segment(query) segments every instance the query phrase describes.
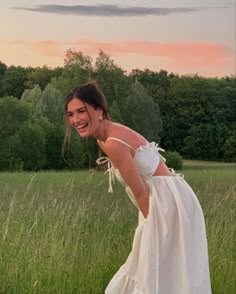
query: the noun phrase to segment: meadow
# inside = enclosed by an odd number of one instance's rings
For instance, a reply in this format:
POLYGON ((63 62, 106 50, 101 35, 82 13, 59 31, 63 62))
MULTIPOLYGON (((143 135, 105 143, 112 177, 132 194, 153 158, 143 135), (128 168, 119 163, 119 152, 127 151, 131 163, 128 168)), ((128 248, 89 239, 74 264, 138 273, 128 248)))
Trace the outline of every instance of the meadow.
MULTIPOLYGON (((118 182, 114 185, 114 194, 108 193, 108 176, 96 171, 80 171, 76 172, 0 173, 0 293, 7 294, 29 294, 33 293, 68 294, 76 293, 87 294, 97 294, 104 293, 104 289, 113 275, 126 259, 131 249, 133 235, 137 222, 137 211, 130 202, 123 189, 118 182)), ((183 174, 197 195, 202 206, 206 222, 209 251, 210 268, 213 294, 231 294, 236 293, 236 204, 236 164, 221 164, 185 161, 183 174)))

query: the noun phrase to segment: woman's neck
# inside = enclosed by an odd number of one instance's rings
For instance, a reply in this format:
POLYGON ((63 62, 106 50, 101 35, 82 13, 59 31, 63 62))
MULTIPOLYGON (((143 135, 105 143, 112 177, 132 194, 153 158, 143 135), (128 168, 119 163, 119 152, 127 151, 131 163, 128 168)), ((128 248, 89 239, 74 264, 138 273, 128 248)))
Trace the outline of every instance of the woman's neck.
POLYGON ((103 120, 98 128, 96 133, 93 136, 94 138, 98 140, 102 143, 104 143, 108 137, 108 135, 109 129, 111 125, 111 121, 105 120, 103 120))

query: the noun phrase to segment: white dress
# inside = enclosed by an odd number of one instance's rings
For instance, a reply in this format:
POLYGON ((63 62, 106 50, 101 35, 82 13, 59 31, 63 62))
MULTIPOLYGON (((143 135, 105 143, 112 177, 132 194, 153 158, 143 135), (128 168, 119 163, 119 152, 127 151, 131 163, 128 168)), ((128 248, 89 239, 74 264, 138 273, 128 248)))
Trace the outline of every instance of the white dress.
MULTIPOLYGON (((137 165, 141 175, 150 188, 149 203, 149 213, 146 220, 139 211, 139 223, 136 229, 131 252, 126 261, 114 276, 105 290, 105 294, 211 294, 208 258, 208 253, 204 218, 201 207, 195 194, 185 180, 179 175, 175 174, 172 176, 152 176, 160 160, 159 149, 155 143, 148 143, 147 146, 138 147, 134 159, 137 165)), ((138 208, 135 198, 131 190, 123 180, 118 170, 114 168, 107 158, 109 166, 110 191, 112 190, 111 183, 114 173, 117 178, 125 187, 127 193, 134 205, 138 208)), ((116 138, 109 138, 120 142, 134 149, 126 143, 116 138)))

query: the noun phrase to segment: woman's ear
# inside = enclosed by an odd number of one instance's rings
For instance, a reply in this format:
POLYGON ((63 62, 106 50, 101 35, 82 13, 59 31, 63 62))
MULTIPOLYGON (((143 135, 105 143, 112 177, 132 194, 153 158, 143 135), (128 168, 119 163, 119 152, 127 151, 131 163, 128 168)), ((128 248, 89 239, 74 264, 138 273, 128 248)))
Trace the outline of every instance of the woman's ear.
POLYGON ((103 115, 104 112, 102 108, 99 108, 97 109, 98 113, 99 120, 103 120, 104 116, 103 115))

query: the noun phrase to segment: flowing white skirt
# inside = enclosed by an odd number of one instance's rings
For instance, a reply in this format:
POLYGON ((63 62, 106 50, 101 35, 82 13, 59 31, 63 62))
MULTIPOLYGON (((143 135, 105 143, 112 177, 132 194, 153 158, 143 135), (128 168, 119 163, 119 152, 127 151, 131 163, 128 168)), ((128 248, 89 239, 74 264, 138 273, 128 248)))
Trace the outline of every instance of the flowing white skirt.
MULTIPOLYGON (((151 187, 149 206, 149 215, 145 220, 139 212, 139 223, 135 233, 132 250, 126 262, 117 272, 110 282, 105 291, 106 294, 211 294, 209 271, 207 242, 204 219, 201 207, 194 193, 191 188, 181 176, 156 176, 146 182, 151 187)), ((133 197, 129 189, 126 189, 130 197, 133 197)))

